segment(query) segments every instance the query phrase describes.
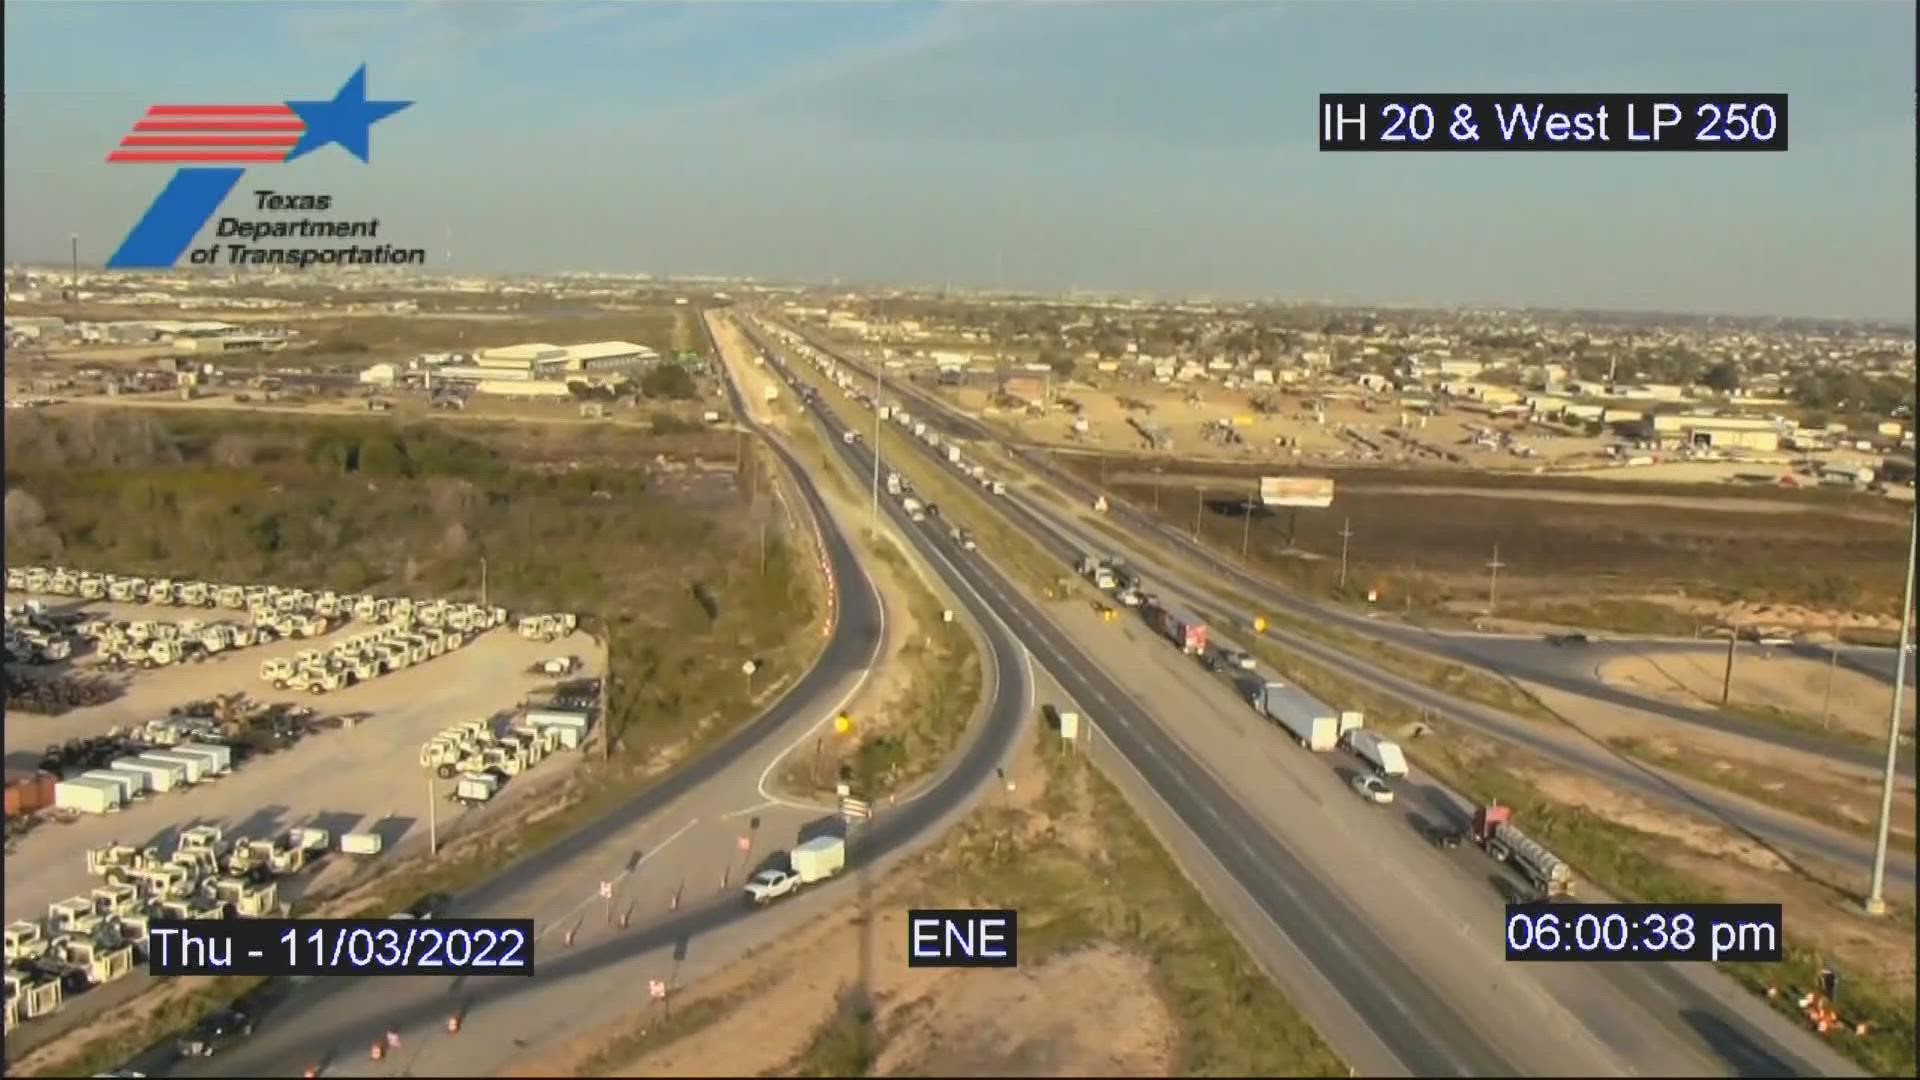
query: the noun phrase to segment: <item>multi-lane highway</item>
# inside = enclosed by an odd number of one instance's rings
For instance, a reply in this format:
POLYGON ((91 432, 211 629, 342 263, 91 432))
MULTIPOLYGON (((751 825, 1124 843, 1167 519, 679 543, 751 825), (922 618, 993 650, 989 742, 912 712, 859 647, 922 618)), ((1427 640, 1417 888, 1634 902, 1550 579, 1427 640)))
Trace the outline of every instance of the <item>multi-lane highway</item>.
MULTIPOLYGON (((1627 965, 1586 978, 1485 963, 1497 956, 1497 897, 1483 888, 1463 900, 1484 866, 1447 859, 1379 822, 1352 816, 1367 809, 1340 791, 1329 770, 1298 772, 1302 763, 1223 741, 1244 711, 1223 687, 1143 691, 1140 673, 1150 657, 1095 655, 985 561, 957 563, 1016 631, 1037 660, 1093 719, 1100 733, 1250 901, 1304 969, 1275 972, 1328 1040, 1364 1073, 1761 1075, 1852 1074, 1848 1063, 1712 972, 1695 972, 1627 965), (1202 761, 1197 745, 1208 730, 1227 754, 1202 761), (1371 859, 1363 855, 1376 843, 1388 846, 1371 859), (1252 790, 1263 786, 1277 795, 1263 800, 1252 790), (1271 763, 1289 772, 1262 771, 1271 763)), ((868 446, 835 439, 862 476, 872 467, 868 446)), ((838 435, 841 422, 821 404, 816 412, 838 435)))
MULTIPOLYGON (((518 863, 444 906, 442 916, 533 917, 537 927, 536 975, 530 978, 387 977, 277 981, 260 995, 258 1033, 210 1059, 176 1060, 169 1046, 157 1046, 127 1067, 153 1075, 293 1075, 316 1065, 327 1075, 484 1075, 524 1051, 643 1007, 650 978, 678 985, 711 972, 835 905, 864 902, 873 874, 941 835, 988 788, 1035 713, 1027 659, 1018 642, 929 540, 910 529, 908 536, 953 592, 983 648, 987 706, 953 762, 914 798, 878 813, 849 837, 849 873, 767 911, 749 910, 737 886, 750 864, 792 844, 802 830, 839 827, 832 811, 781 800, 767 782, 786 753, 805 744, 842 708, 871 669, 884 638, 884 609, 849 541, 796 456, 768 432, 816 523, 838 593, 837 615, 823 658, 764 716, 585 829, 518 863), (369 1048, 390 1029, 401 1037, 401 1047, 381 1064, 371 1061, 369 1048), (455 1013, 464 1020, 457 1036, 444 1028, 455 1013), (612 887, 613 901, 600 899, 602 882, 612 887), (745 841, 752 851, 741 858, 735 844, 745 841)), ((730 384, 741 417, 750 416, 730 384)))
MULTIPOLYGON (((1144 543, 1149 541, 1201 567, 1237 593, 1268 608, 1464 663, 1498 674, 1586 697, 1602 704, 1627 707, 1696 726, 1818 756, 1877 774, 1885 755, 1871 747, 1851 746, 1827 738, 1712 710, 1685 706, 1603 682, 1595 671, 1604 654, 1631 654, 1649 649, 1714 649, 1722 646, 1666 641, 1653 643, 1623 639, 1598 642, 1586 648, 1558 648, 1538 638, 1435 630, 1384 619, 1299 595, 1278 586, 1193 540, 1190 535, 1118 500, 1109 499, 1111 522, 1144 543)), ((1103 493, 1058 465, 1043 451, 1010 443, 994 431, 907 382, 895 387, 912 399, 920 416, 946 434, 987 445, 1004 445, 1026 468, 1084 505, 1103 493)), ((1839 661, 1854 670, 1891 682, 1895 658, 1893 650, 1854 647, 1841 650, 1839 661)), ((1826 651, 1812 645, 1789 646, 1795 655, 1826 660, 1826 651)), ((1911 751, 1901 758, 1901 774, 1915 775, 1911 751)), ((867 370, 859 363, 833 353, 854 370, 867 370)))

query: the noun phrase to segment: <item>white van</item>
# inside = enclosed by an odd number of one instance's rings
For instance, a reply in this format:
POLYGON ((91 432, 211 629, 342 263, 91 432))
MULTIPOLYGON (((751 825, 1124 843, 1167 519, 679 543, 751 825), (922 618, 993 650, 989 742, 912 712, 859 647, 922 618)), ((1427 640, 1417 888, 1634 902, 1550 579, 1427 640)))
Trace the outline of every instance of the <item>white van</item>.
POLYGON ((1377 775, 1388 778, 1401 778, 1408 775, 1408 767, 1404 754, 1399 746, 1379 732, 1360 728, 1345 733, 1345 740, 1350 751, 1369 765, 1377 775))

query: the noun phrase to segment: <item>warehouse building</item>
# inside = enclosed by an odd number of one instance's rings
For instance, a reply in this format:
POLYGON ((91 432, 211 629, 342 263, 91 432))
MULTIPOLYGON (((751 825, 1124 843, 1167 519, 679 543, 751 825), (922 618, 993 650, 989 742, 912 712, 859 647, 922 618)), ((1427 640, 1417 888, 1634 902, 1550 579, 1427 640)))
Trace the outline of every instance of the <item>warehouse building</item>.
POLYGON ((1660 414, 1642 418, 1642 437, 1663 446, 1744 450, 1767 453, 1780 450, 1781 424, 1771 419, 1703 416, 1687 414, 1660 414))
POLYGON ((255 334, 230 333, 200 336, 182 335, 174 337, 172 344, 175 353, 199 355, 276 351, 285 348, 288 343, 286 338, 255 334))
POLYGON ((518 398, 558 400, 571 398, 573 392, 567 383, 558 381, 508 380, 480 380, 473 385, 474 392, 487 395, 518 398))
POLYGON ((504 377, 514 379, 555 377, 568 370, 569 356, 566 349, 546 343, 529 343, 482 350, 474 357, 473 366, 492 371, 523 373, 504 377))
POLYGON ((567 371, 586 373, 626 372, 650 366, 660 360, 659 354, 651 348, 624 341, 606 341, 569 346, 563 350, 567 357, 567 371))

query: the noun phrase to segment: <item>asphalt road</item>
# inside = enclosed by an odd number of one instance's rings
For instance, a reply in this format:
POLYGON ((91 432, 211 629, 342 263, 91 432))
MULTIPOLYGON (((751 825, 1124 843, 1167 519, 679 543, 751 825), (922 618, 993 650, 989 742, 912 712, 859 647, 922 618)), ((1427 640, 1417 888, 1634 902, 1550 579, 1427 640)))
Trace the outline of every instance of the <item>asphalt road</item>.
MULTIPOLYGON (((1136 679, 1142 664, 1121 660, 1131 676, 1124 686, 1106 673, 1117 664, 1096 660, 987 563, 961 564, 1019 633, 1037 660, 1075 701, 1094 711, 1099 730, 1264 912, 1273 928, 1339 998, 1355 1023, 1323 1034, 1363 1071, 1443 1075, 1646 1073, 1657 1075, 1851 1075, 1857 1070, 1723 979, 1648 965, 1621 965, 1586 981, 1561 972, 1541 972, 1533 983, 1495 964, 1480 976, 1418 968, 1408 957, 1425 950, 1413 937, 1455 937, 1455 925, 1436 931, 1390 926, 1392 919, 1366 918, 1352 886, 1343 891, 1323 849, 1312 857, 1300 851, 1345 833, 1337 819, 1317 832, 1305 821, 1290 830, 1251 812, 1246 790, 1230 791, 1216 770, 1201 764, 1169 729, 1203 725, 1202 703, 1189 694, 1148 707, 1136 679)), ((867 444, 844 445, 831 412, 815 407, 862 476, 872 468, 867 444)), ((1362 865, 1397 864, 1402 855, 1375 847, 1356 834, 1343 839, 1374 852, 1362 865)), ((1434 887, 1420 866, 1408 864, 1385 880, 1419 878, 1434 887)), ((1478 915, 1497 921, 1498 901, 1482 891, 1478 915)), ((1399 921, 1418 924, 1427 904, 1411 912, 1401 905, 1399 921)), ((1456 879, 1485 868, 1454 866, 1456 879)), ((1455 798, 1453 814, 1466 812, 1455 798)))
POLYGON ((835 905, 865 903, 872 877, 957 821, 992 783, 1034 714, 1027 657, 1015 639, 918 529, 907 534, 957 594, 985 643, 990 705, 950 767, 915 797, 877 813, 849 836, 849 872, 759 913, 741 903, 738 883, 765 852, 787 847, 791 837, 837 826, 821 809, 769 800, 764 781, 787 751, 801 746, 845 704, 882 645, 884 615, 877 594, 798 458, 772 439, 818 522, 840 592, 838 623, 819 663, 766 715, 580 832, 514 865, 447 905, 445 916, 535 917, 537 974, 530 978, 350 977, 274 982, 258 997, 258 1033, 210 1059, 177 1060, 168 1045, 156 1047, 125 1067, 155 1075, 294 1075, 316 1063, 329 1075, 481 1075, 526 1050, 646 1005, 650 978, 676 986, 719 968, 835 905), (383 1062, 371 1062, 368 1047, 388 1029, 401 1035, 402 1047, 383 1062), (711 842, 689 867, 663 873, 659 862, 698 848, 703 829, 711 842), (734 834, 754 838, 755 852, 735 861, 734 834), (612 904, 598 899, 601 880, 618 885, 612 904), (457 1012, 464 1020, 458 1036, 445 1032, 446 1019, 457 1012), (613 912, 636 912, 623 928, 613 912))
MULTIPOLYGON (((1582 649, 1559 649, 1539 639, 1429 630, 1367 615, 1297 595, 1251 574, 1169 525, 1152 519, 1117 500, 1110 500, 1110 518, 1136 536, 1149 537, 1216 573, 1235 590, 1276 610, 1334 625, 1353 632, 1434 653, 1456 661, 1614 705, 1630 707, 1679 721, 1876 771, 1883 767, 1884 752, 1709 710, 1686 707, 1604 683, 1593 672, 1599 658, 1582 649)), ((987 426, 962 415, 909 382, 903 387, 922 407, 919 417, 946 435, 992 444, 1005 442, 987 426)), ((1025 465, 1067 493, 1090 504, 1098 493, 1092 486, 1057 466, 1042 452, 1005 443, 1025 465)), ((1841 664, 1891 683, 1896 650, 1855 647, 1841 651, 1841 664)), ((1643 652, 1651 648, 1693 648, 1666 640, 1656 643, 1617 639, 1587 647, 1595 652, 1643 652)), ((1789 651, 1811 659, 1825 660, 1828 654, 1817 646, 1795 645, 1789 651)), ((1909 746, 1898 767, 1902 775, 1914 776, 1914 754, 1909 746)), ((866 371, 858 362, 847 364, 852 370, 866 371)))

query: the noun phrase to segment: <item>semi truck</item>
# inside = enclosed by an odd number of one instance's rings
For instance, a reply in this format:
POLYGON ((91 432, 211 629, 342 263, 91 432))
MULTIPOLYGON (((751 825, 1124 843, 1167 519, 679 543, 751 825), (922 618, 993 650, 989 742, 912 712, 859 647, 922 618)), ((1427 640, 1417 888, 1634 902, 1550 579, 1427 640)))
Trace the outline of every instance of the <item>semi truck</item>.
POLYGON ((1375 773, 1384 778, 1391 779, 1405 777, 1409 770, 1404 754, 1399 746, 1379 732, 1355 728, 1344 735, 1349 750, 1372 768, 1375 773))
POLYGON ((753 876, 745 886, 745 895, 754 905, 763 905, 805 887, 827 879, 838 873, 845 866, 845 840, 839 837, 824 835, 797 845, 788 854, 788 869, 767 869, 753 876))
POLYGON ((1466 835, 1496 860, 1514 867, 1543 895, 1549 898, 1572 896, 1574 889, 1572 869, 1543 845, 1524 834, 1512 821, 1512 809, 1496 802, 1476 809, 1471 825, 1466 835))
POLYGON ((1298 688, 1276 681, 1268 681, 1261 686, 1256 704, 1258 711, 1281 726, 1302 746, 1314 752, 1325 752, 1334 749, 1339 739, 1339 718, 1336 712, 1298 688))
POLYGON ((1178 607, 1155 602, 1144 607, 1144 615, 1150 626, 1181 649, 1183 653, 1197 655, 1206 651, 1208 636, 1208 629, 1205 623, 1193 614, 1178 607))

